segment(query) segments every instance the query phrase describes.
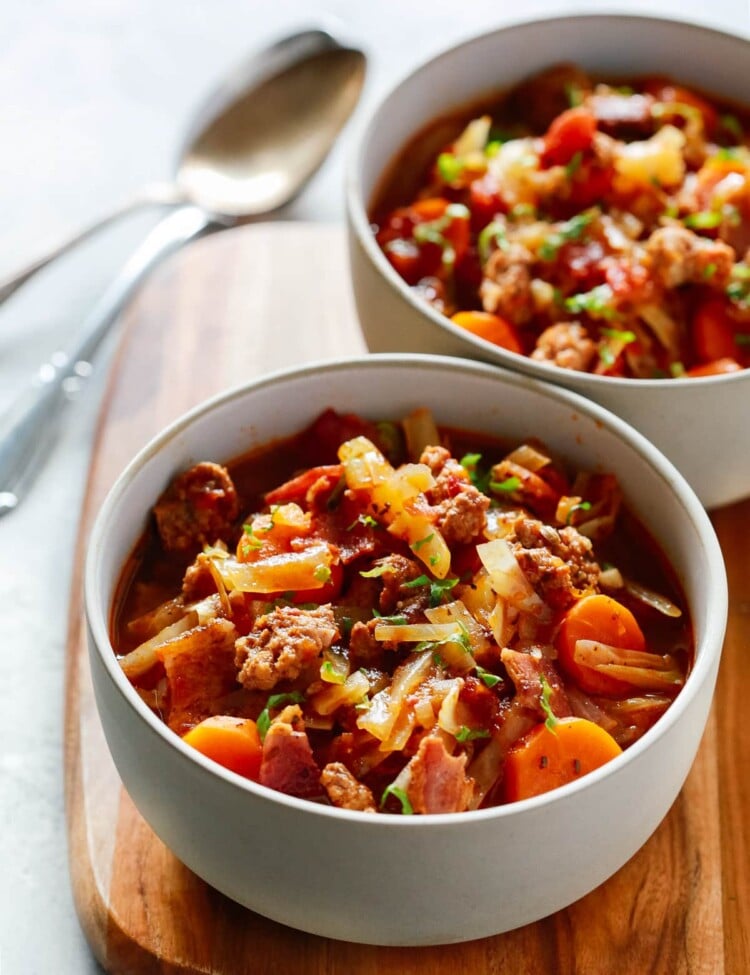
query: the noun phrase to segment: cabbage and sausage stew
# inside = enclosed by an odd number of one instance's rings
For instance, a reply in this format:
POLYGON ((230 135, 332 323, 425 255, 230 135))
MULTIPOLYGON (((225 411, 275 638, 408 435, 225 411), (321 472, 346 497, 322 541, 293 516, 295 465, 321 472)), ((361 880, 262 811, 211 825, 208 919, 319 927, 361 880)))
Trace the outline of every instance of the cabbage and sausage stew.
POLYGON ((644 734, 669 706, 684 684, 694 649, 683 597, 654 543, 622 503, 617 481, 607 473, 568 470, 538 441, 510 445, 453 429, 437 429, 429 411, 419 410, 400 423, 375 423, 327 410, 302 434, 254 453, 225 468, 205 461, 178 475, 157 501, 150 526, 122 574, 113 629, 119 664, 144 701, 188 744, 227 768, 280 792, 352 810, 398 814, 458 812, 520 800, 572 782, 616 756, 644 734))
POLYGON ((750 114, 662 78, 643 78, 626 86, 596 83, 576 66, 557 66, 524 83, 501 99, 475 107, 470 113, 439 120, 419 134, 393 166, 370 214, 378 243, 395 270, 423 299, 474 335, 516 353, 572 370, 639 379, 705 376, 733 372, 750 365, 750 114))

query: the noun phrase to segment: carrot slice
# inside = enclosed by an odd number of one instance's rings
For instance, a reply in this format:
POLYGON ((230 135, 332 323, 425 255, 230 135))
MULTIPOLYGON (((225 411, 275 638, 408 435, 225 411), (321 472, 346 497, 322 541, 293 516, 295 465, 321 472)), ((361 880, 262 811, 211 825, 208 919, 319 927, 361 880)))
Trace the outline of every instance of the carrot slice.
POLYGON ((590 667, 582 666, 575 658, 576 643, 580 640, 592 640, 611 646, 639 651, 645 650, 646 641, 638 623, 630 610, 612 598, 601 593, 583 597, 568 610, 561 624, 555 643, 561 668, 586 693, 617 696, 627 693, 632 689, 627 682, 598 672, 590 667))
POLYGON ((454 314, 451 319, 456 324, 462 328, 496 345, 516 353, 522 353, 522 347, 514 327, 504 319, 491 313, 479 311, 462 311, 454 314))
POLYGON ((621 753, 621 748, 607 732, 595 723, 582 718, 569 717, 556 720, 553 730, 543 723, 536 726, 510 748, 504 764, 503 790, 506 803, 516 801, 544 793, 573 781, 601 766, 621 753))
POLYGON ((224 715, 219 715, 207 718, 183 735, 183 740, 207 757, 228 769, 248 778, 257 780, 261 763, 262 747, 255 721, 224 715))

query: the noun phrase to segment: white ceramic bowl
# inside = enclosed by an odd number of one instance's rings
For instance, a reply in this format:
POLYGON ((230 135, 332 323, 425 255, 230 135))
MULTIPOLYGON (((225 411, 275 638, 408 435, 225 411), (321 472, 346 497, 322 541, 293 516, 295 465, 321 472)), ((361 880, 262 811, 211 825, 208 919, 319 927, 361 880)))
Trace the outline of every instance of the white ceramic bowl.
POLYGON ((750 494, 750 370, 718 377, 667 380, 638 380, 611 378, 570 371, 503 350, 466 332, 416 297, 380 251, 369 226, 368 208, 385 171, 399 151, 428 122, 493 91, 501 90, 551 64, 569 60, 603 75, 665 74, 700 88, 750 104, 750 41, 696 25, 649 17, 604 14, 548 18, 496 30, 449 49, 409 74, 372 112, 347 175, 347 200, 351 268, 358 313, 370 351, 418 351, 483 359, 576 390, 629 421, 663 451, 685 475, 707 508, 725 504, 750 494))
POLYGON ((672 804, 691 766, 707 718, 721 650, 727 610, 726 582, 720 549, 707 516, 683 478, 646 440, 612 415, 575 394, 479 363, 435 356, 374 356, 276 374, 221 395, 185 415, 147 446, 122 474, 103 505, 91 535, 84 582, 91 665, 100 719, 123 783, 147 822, 180 859, 209 883, 246 906, 273 919, 316 934, 353 941, 397 945, 446 943, 488 936, 546 916, 581 897, 615 872, 649 837, 672 804), (176 472, 201 459, 228 460, 257 445, 297 432, 328 405, 374 417, 400 417, 419 405, 430 405, 440 422, 517 439, 536 434, 578 467, 611 470, 619 476, 627 501, 660 544, 681 581, 694 626, 697 659, 682 691, 664 717, 636 744, 605 767, 553 793, 511 805, 462 814, 415 817, 375 816, 308 803, 264 788, 215 765, 178 739, 142 702, 117 664, 108 633, 114 591, 123 565, 144 528, 152 504, 176 472))

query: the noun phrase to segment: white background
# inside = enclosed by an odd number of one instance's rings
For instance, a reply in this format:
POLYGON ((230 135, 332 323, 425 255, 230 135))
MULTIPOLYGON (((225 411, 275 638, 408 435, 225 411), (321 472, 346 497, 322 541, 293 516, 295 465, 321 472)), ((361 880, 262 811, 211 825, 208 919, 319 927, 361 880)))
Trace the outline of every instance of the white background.
MULTIPOLYGON (((493 0, 329 0, 320 4, 298 0, 0 0, 0 277, 148 181, 168 177, 190 111, 231 65, 264 43, 301 26, 324 25, 364 46, 371 58, 367 86, 359 111, 324 167, 302 196, 276 218, 340 222, 344 163, 369 105, 417 62, 459 38, 512 19, 547 12, 610 9, 605 2, 569 4, 559 0, 527 0, 523 5, 493 0)), ((36 484, 20 509, 0 521, 0 850, 0 942, 2 975, 84 975, 98 971, 78 926, 69 889, 62 788, 62 719, 64 655, 71 562, 96 413, 106 374, 106 352, 81 400, 66 411, 62 431, 36 484)), ((152 214, 132 219, 78 251, 0 309, 0 410, 19 391, 33 369, 70 336, 105 284, 156 217, 152 214)), ((750 35, 749 0, 662 0, 656 3, 623 0, 616 9, 671 14, 750 35)))

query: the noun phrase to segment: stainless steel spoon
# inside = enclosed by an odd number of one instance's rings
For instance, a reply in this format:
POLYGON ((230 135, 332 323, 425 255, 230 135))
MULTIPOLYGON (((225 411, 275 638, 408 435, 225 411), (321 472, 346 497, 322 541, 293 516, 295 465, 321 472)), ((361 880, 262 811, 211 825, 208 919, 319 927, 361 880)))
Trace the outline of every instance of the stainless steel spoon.
MULTIPOLYGON (((358 100, 364 80, 365 58, 361 52, 341 45, 325 31, 312 30, 289 37, 254 58, 229 77, 197 115, 180 160, 174 184, 145 194, 77 236, 78 241, 121 214, 148 202, 176 205, 176 210, 155 227, 81 325, 78 339, 69 350, 60 350, 41 366, 27 387, 0 418, 0 517, 16 507, 40 467, 66 396, 73 395, 91 370, 90 361, 134 289, 158 262, 190 239, 273 211, 293 198, 319 168, 358 100)), ((19 276, 25 280, 56 255, 52 253, 19 276)), ((6 286, 6 298, 21 282, 18 276, 6 286)))
POLYGON ((267 214, 290 201, 317 170, 357 102, 364 78, 365 58, 361 51, 342 46, 325 31, 315 30, 289 36, 238 67, 196 113, 181 152, 172 183, 148 183, 131 198, 0 282, 0 304, 53 260, 110 223, 135 210, 148 205, 178 205, 191 203, 227 222, 267 214))

